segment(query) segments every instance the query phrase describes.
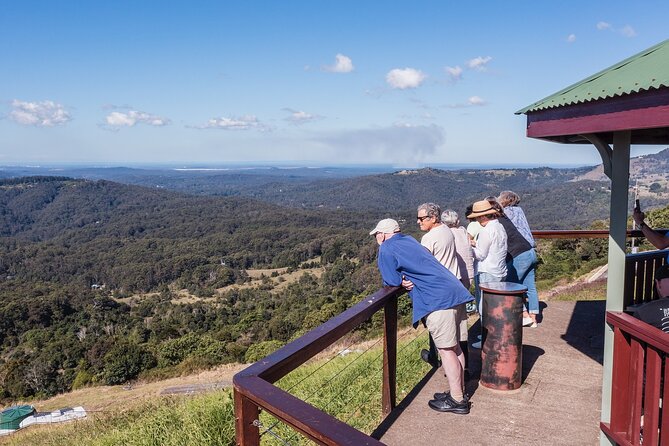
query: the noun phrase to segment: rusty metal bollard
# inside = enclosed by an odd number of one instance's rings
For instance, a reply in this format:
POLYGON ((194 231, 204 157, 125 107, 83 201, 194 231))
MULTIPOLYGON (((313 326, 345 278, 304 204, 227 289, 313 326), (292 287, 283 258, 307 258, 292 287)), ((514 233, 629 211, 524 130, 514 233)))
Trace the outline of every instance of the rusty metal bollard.
POLYGON ((482 344, 481 355, 482 365, 480 383, 484 387, 495 390, 506 391, 519 389, 521 385, 522 369, 522 328, 523 298, 527 290, 525 286, 508 282, 482 283, 479 286, 483 293, 482 302, 482 344))

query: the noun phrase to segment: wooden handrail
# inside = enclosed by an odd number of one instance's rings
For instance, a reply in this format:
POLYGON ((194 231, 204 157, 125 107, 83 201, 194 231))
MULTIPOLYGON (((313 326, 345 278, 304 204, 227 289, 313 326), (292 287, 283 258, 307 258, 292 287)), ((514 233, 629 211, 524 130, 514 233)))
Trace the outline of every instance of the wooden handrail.
MULTIPOLYGON (((536 230, 532 232, 533 237, 540 239, 562 239, 585 238, 608 238, 609 234, 609 230, 536 230)), ((627 230, 627 237, 632 238, 640 238, 644 237, 642 231, 638 230, 627 230)), ((661 229, 658 231, 667 231, 662 229, 661 229)))
POLYGON ((335 342, 382 309, 386 310, 385 343, 388 353, 384 352, 383 403, 385 414, 395 406, 395 361, 387 358, 390 352, 396 352, 397 297, 406 291, 400 287, 384 287, 354 306, 233 376, 235 400, 236 428, 237 445, 256 446, 260 443, 257 423, 259 407, 317 443, 327 445, 371 445, 382 446, 381 442, 340 421, 328 414, 293 396, 272 384, 335 342))
POLYGON ((668 402, 669 388, 662 383, 669 381, 669 370, 666 371, 664 381, 661 375, 663 363, 669 350, 669 337, 666 333, 627 314, 619 312, 607 312, 606 320, 614 329, 614 338, 611 412, 609 423, 600 423, 601 430, 617 444, 629 446, 641 444, 642 432, 643 428, 643 444, 668 444, 669 440, 662 435, 669 432, 669 414, 665 412, 660 420, 662 400, 668 402))

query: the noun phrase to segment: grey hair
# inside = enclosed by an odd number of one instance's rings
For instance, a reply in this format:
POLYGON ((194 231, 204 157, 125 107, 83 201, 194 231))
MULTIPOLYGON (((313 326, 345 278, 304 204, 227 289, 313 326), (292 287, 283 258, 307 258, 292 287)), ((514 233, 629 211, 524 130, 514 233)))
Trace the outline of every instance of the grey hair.
POLYGON ((497 200, 503 207, 514 206, 518 205, 520 202, 520 196, 512 191, 502 191, 497 199, 497 200))
POLYGON ((441 208, 437 204, 430 202, 424 203, 417 207, 417 211, 425 210, 428 217, 432 218, 434 217, 437 223, 441 222, 441 208))
POLYGON ((447 209, 442 212, 441 217, 441 221, 445 224, 450 227, 458 227, 460 223, 458 213, 451 209, 447 209))

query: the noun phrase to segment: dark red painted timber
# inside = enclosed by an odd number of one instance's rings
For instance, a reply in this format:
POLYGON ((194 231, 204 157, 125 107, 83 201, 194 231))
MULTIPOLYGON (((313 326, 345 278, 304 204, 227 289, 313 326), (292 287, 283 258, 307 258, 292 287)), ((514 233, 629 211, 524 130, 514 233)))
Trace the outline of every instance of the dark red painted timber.
POLYGON ((386 303, 384 310, 384 337, 383 360, 382 407, 382 412, 384 416, 388 416, 396 406, 396 375, 397 353, 397 308, 398 306, 397 299, 392 299, 386 303))
POLYGON ((669 105, 669 88, 663 87, 663 88, 646 91, 603 99, 593 100, 576 104, 548 108, 527 113, 528 122, 546 121, 590 116, 595 115, 607 114, 615 112, 627 111, 651 108, 667 105, 669 105))
POLYGON ((528 122, 527 136, 535 138, 548 138, 556 136, 590 134, 595 133, 620 131, 669 127, 669 105, 661 106, 637 110, 621 111, 581 117, 542 121, 528 122))
MULTIPOLYGON (((264 410, 301 433, 316 443, 326 445, 384 445, 377 440, 340 421, 328 414, 293 396, 272 384, 341 338, 382 309, 385 309, 386 331, 384 344, 388 350, 396 353, 397 297, 406 291, 400 287, 384 287, 354 306, 235 375, 233 381, 236 405, 236 429, 237 443, 246 446, 257 446, 259 442, 258 428, 250 434, 249 429, 257 419, 257 408, 264 410), (256 412, 244 402, 251 401, 256 406, 256 412)), ((390 353, 384 361, 384 380, 381 391, 384 404, 384 411, 395 406, 395 359, 390 360, 390 353)))
POLYGON ((482 291, 482 342, 481 359, 482 365, 480 382, 482 386, 496 390, 506 391, 519 389, 521 385, 522 371, 522 327, 523 297, 527 291, 527 287, 514 283, 502 282, 500 283, 482 283, 478 286, 482 291))
POLYGON ((251 400, 245 397, 240 393, 234 391, 235 422, 236 440, 237 445, 244 446, 254 446, 259 444, 260 438, 258 427, 253 422, 258 419, 259 413, 258 405, 254 404, 251 400))
MULTIPOLYGON (((564 239, 587 238, 608 238, 609 234, 609 230, 539 230, 535 231, 531 231, 535 239, 564 239)), ((643 233, 639 230, 627 230, 627 237, 643 237, 643 233)))
MULTIPOLYGON (((359 445, 380 446, 384 444, 341 421, 325 413, 257 376, 235 377, 235 391, 240 393, 237 388, 245 389, 244 396, 263 409, 301 433, 305 436, 318 444, 335 446, 340 445, 346 445, 355 446, 359 445)), ((257 446, 253 443, 241 442, 245 445, 248 444, 257 446)))
MULTIPOLYGON (((606 320, 613 328, 614 334, 612 391, 610 423, 601 423, 601 428, 617 445, 641 445, 643 419, 643 444, 669 444, 669 435, 662 436, 662 432, 669 432, 669 413, 661 410, 660 395, 665 402, 669 396, 669 386, 664 386, 661 373, 669 347, 669 337, 666 333, 627 314, 618 312, 607 312, 606 320)), ((669 375, 669 370, 665 365, 665 375, 669 375)), ((664 382, 669 382, 669 376, 665 376, 664 382)))

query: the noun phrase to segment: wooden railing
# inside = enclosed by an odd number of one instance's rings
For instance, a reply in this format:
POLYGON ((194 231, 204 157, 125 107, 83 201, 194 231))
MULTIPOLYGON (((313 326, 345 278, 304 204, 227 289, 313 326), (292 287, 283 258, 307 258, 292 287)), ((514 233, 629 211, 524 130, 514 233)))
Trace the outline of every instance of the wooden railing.
POLYGON ((396 404, 397 305, 397 297, 405 291, 400 287, 385 287, 339 315, 235 375, 233 379, 236 425, 236 440, 238 445, 257 446, 260 442, 258 423, 259 409, 266 411, 316 443, 326 445, 380 445, 384 444, 275 386, 275 382, 335 342, 371 317, 378 311, 384 310, 384 341, 382 390, 382 407, 384 416, 389 414, 396 404))
POLYGON ((658 298, 657 291, 654 285, 654 278, 656 270, 667 263, 667 251, 649 251, 635 254, 630 254, 626 255, 625 271, 624 308, 657 299, 658 298))
MULTIPOLYGON (((260 444, 259 419, 259 409, 264 410, 316 443, 326 445, 383 445, 383 443, 280 389, 274 383, 328 347, 379 311, 384 309, 384 321, 382 407, 383 414, 388 415, 396 405, 397 306, 397 297, 405 291, 401 288, 385 287, 339 315, 237 374, 233 379, 234 389, 236 428, 236 443, 243 446, 256 446, 260 444)), ((541 239, 590 238, 608 238, 608 230, 587 230, 583 231, 533 231, 534 238, 541 239)), ((637 275, 642 262, 650 262, 644 253, 639 254, 633 270, 637 275)), ((644 266, 643 279, 635 279, 635 283, 645 283, 650 276, 645 273, 650 267, 644 266)), ((642 237, 641 231, 628 231, 628 237, 642 237)), ((646 300, 647 294, 643 294, 639 299, 646 300)))
MULTIPOLYGON (((663 369, 665 375, 669 373, 669 368, 664 366, 669 348, 669 336, 662 331, 625 313, 617 312, 607 312, 606 320, 612 327, 614 332, 610 423, 601 423, 601 430, 618 445, 669 445, 669 412, 661 410, 662 401, 669 401, 669 388, 664 388, 663 369), (662 432, 667 433, 663 438, 662 432)), ((667 251, 649 251, 626 255, 625 273, 624 308, 629 310, 631 305, 643 304, 658 298, 654 283, 654 276, 657 269, 666 263, 667 251)))
POLYGON ((627 314, 618 312, 607 312, 606 321, 613 327, 614 333, 612 389, 610 423, 601 422, 600 426, 603 432, 618 445, 669 445, 669 413, 666 409, 666 405, 669 400, 669 388, 663 384, 669 381, 669 368, 666 363, 669 350, 669 337, 666 333, 627 314))

